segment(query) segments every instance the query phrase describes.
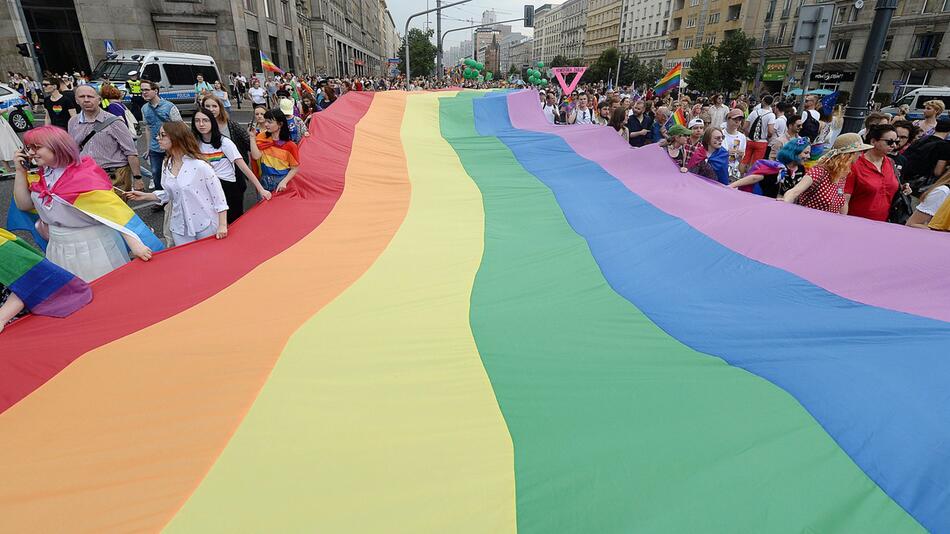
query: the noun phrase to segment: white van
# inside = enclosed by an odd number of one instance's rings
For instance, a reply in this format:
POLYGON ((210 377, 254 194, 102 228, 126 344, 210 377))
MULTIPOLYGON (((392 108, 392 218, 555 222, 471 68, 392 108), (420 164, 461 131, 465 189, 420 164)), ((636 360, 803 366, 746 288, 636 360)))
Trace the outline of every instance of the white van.
MULTIPOLYGON (((97 84, 107 79, 119 88, 124 90, 129 71, 139 71, 139 79, 156 81, 161 84, 160 96, 176 104, 182 113, 191 113, 195 112, 195 84, 197 75, 203 75, 205 81, 211 84, 221 79, 215 61, 211 56, 158 50, 131 49, 117 51, 114 56, 99 62, 91 76, 92 81, 97 84)), ((126 102, 130 98, 126 94, 126 102)))
MULTIPOLYGON (((907 117, 914 120, 922 118, 924 105, 927 101, 934 100, 939 100, 943 101, 945 105, 945 109, 950 110, 950 87, 924 87, 912 90, 890 106, 881 109, 882 112, 889 113, 893 115, 898 113, 898 107, 902 105, 908 104, 909 110, 907 117)), ((948 113, 945 111, 944 116, 948 113)))

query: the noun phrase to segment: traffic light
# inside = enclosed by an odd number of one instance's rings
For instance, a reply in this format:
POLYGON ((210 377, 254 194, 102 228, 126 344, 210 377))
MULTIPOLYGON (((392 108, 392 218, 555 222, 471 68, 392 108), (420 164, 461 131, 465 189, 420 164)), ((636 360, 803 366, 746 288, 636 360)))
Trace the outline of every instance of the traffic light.
POLYGON ((31 57, 28 43, 18 43, 16 46, 20 55, 26 57, 31 57))
POLYGON ((523 25, 526 27, 533 27, 534 17, 534 5, 525 5, 524 10, 523 25))

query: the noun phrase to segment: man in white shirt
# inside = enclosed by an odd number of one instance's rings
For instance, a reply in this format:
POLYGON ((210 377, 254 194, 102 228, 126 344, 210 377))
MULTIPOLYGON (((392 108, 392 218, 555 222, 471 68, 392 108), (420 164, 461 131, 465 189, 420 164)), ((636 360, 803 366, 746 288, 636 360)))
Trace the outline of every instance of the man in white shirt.
POLYGON ((726 121, 726 117, 729 112, 729 108, 723 103, 723 94, 717 94, 713 96, 713 105, 710 106, 709 111, 711 120, 710 125, 717 127, 719 127, 726 121))
POLYGON ((553 92, 546 92, 545 101, 542 107, 542 113, 547 121, 551 124, 556 124, 559 118, 559 114, 556 101, 556 98, 553 92))
POLYGON ((593 112, 588 106, 588 98, 586 94, 579 94, 576 108, 572 111, 568 120, 568 124, 593 124, 593 112))
POLYGON ((768 142, 775 134, 774 124, 776 117, 772 110, 773 96, 765 95, 759 109, 751 113, 745 122, 748 134, 748 146, 741 163, 743 171, 754 162, 767 157, 768 142))
POLYGON ((729 154, 729 173, 730 181, 736 181, 741 175, 740 163, 743 159, 747 146, 747 138, 739 129, 744 119, 744 115, 741 109, 736 108, 729 111, 726 118, 726 128, 724 132, 724 139, 722 147, 728 150, 729 154))
POLYGON ((252 103, 252 107, 267 107, 267 93, 265 89, 261 87, 259 79, 255 77, 251 79, 251 87, 248 91, 248 93, 252 103))
POLYGON ((814 95, 807 95, 804 99, 803 105, 804 109, 801 116, 803 121, 800 133, 801 136, 809 138, 813 142, 820 132, 820 114, 817 110, 818 97, 814 95))

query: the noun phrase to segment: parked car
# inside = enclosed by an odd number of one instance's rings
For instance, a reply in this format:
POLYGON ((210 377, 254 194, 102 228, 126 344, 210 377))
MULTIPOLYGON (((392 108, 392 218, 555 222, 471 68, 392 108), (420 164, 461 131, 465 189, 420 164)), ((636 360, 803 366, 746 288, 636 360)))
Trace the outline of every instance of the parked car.
MULTIPOLYGON (((193 113, 195 109, 195 84, 197 75, 202 74, 205 81, 211 84, 221 79, 215 61, 211 56, 158 50, 131 49, 117 51, 114 56, 100 62, 92 73, 91 78, 95 87, 104 80, 108 80, 121 90, 125 90, 125 81, 129 79, 128 72, 138 71, 140 79, 155 81, 161 84, 160 96, 176 105, 182 113, 193 113)), ((128 94, 124 100, 129 101, 128 94)))
MULTIPOLYGON (((944 102, 946 109, 950 110, 950 87, 924 87, 912 90, 891 105, 881 109, 882 112, 889 113, 893 115, 897 113, 900 106, 906 105, 910 108, 907 117, 914 120, 923 118, 923 109, 926 102, 932 100, 940 100, 944 102)), ((946 116, 947 112, 943 114, 946 116)))
POLYGON ((0 113, 11 125, 16 132, 23 132, 32 128, 35 122, 30 103, 23 98, 18 91, 8 85, 0 83, 0 113))

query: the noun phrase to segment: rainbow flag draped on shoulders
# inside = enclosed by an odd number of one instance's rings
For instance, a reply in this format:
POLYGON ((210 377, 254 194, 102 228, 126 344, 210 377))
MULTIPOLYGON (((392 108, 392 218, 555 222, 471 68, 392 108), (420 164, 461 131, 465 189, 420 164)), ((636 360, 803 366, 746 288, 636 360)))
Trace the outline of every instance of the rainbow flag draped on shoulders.
POLYGON ((25 306, 34 314, 56 317, 65 317, 89 303, 92 299, 92 292, 89 286, 79 278, 44 258, 42 254, 4 228, 0 228, 0 283, 7 287, 24 302, 25 306))
POLYGON ((283 75, 284 71, 278 67, 267 57, 262 50, 260 53, 260 58, 263 69, 267 71, 283 75))
POLYGON ((662 96, 671 90, 679 87, 681 81, 682 63, 680 63, 675 66, 662 78, 658 81, 654 89, 655 95, 658 96, 662 96))
MULTIPOLYGON (((61 202, 71 206, 103 224, 121 233, 140 241, 154 252, 165 248, 162 243, 136 213, 121 199, 113 192, 111 182, 103 170, 90 157, 83 157, 80 162, 67 168, 63 175, 49 188, 41 172, 28 175, 29 189, 38 194, 42 203, 61 202)), ((24 229, 36 233, 35 224, 38 219, 37 211, 23 212, 11 203, 7 226, 13 229, 24 229)), ((38 244, 45 250, 46 240, 37 240, 38 244)))
POLYGON ((268 137, 265 133, 260 133, 257 138, 257 144, 263 155, 259 161, 262 173, 282 177, 286 176, 292 168, 299 165, 299 154, 297 145, 291 141, 275 141, 268 137))

